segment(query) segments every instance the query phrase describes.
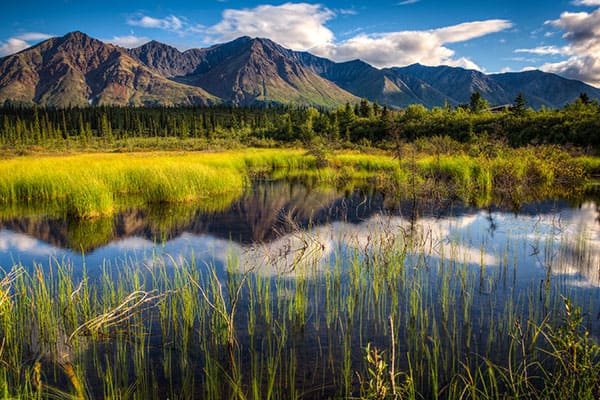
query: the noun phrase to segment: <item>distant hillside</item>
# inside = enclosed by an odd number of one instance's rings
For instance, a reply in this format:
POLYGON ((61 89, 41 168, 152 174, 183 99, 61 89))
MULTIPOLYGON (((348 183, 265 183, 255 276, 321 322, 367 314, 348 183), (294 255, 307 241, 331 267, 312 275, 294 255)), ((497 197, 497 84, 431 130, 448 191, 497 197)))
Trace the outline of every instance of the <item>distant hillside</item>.
MULTIPOLYGON (((551 108, 560 108, 576 99, 580 94, 585 92, 592 98, 600 98, 600 89, 591 86, 579 81, 567 79, 554 74, 537 71, 527 71, 523 72, 486 75, 477 71, 445 66, 431 67, 416 64, 406 67, 388 69, 393 74, 401 74, 405 76, 412 76, 435 88, 444 95, 449 104, 468 103, 471 93, 476 91, 481 93, 483 98, 496 105, 512 103, 521 91, 527 100, 529 106, 537 109, 543 106, 551 108)), ((444 104, 438 99, 436 105, 444 104)))
POLYGON ((52 38, 22 52, 0 59, 0 104, 6 100, 60 107, 94 104, 142 105, 208 104, 218 100, 200 88, 183 85, 169 80, 132 58, 126 50, 97 40, 79 32, 72 32, 60 38, 52 38))
POLYGON ((261 102, 270 103, 295 103, 328 107, 335 107, 348 102, 357 102, 359 98, 301 65, 290 51, 267 39, 252 39, 248 37, 243 37, 230 42, 199 51, 201 60, 194 71, 190 74, 172 77, 178 82, 203 88, 224 100, 239 105, 249 105, 261 102))
POLYGON ((417 64, 404 67, 379 69, 359 60, 339 63, 307 53, 289 50, 267 39, 243 37, 205 49, 192 49, 182 52, 173 47, 154 41, 134 49, 127 49, 104 43, 79 32, 73 32, 59 38, 52 38, 26 50, 0 59, 0 105, 6 101, 61 107, 104 104, 146 106, 161 105, 204 105, 224 102, 235 105, 250 105, 276 103, 310 105, 330 108, 357 102, 363 98, 398 109, 418 102, 428 107, 468 103, 471 93, 477 91, 493 105, 511 103, 521 91, 531 107, 560 108, 585 92, 591 98, 600 99, 600 90, 582 82, 539 71, 487 75, 477 71, 444 66, 430 67, 417 64))

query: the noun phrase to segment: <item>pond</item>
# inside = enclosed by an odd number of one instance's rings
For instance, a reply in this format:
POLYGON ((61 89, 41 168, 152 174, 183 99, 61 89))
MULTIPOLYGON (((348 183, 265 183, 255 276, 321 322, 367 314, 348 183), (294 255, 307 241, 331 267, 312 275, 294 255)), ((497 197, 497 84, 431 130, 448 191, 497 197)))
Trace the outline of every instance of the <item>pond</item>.
MULTIPOLYGON (((3 329, 8 342, 14 343, 22 372, 4 378, 11 386, 38 372, 41 384, 32 379, 31 389, 93 397, 176 398, 343 398, 365 396, 378 383, 389 390, 443 398, 458 397, 469 386, 464 378, 485 367, 487 362, 502 366, 539 362, 538 372, 551 368, 552 357, 543 352, 553 339, 544 327, 564 324, 567 299, 582 310, 581 325, 596 342, 600 336, 600 202, 594 195, 572 200, 549 199, 521 205, 518 211, 492 206, 482 209, 451 201, 402 200, 368 188, 342 191, 304 186, 298 182, 256 182, 250 191, 223 211, 208 213, 193 205, 130 209, 106 219, 74 220, 31 215, 0 221, 0 267, 16 274, 10 283, 16 316, 3 329), (29 339, 9 338, 29 323, 29 339), (513 355, 527 343, 534 351, 513 355), (36 315, 53 315, 46 321, 36 315), (380 355, 386 364, 375 363, 380 355)), ((482 374, 469 385, 487 388, 482 374)), ((501 381, 494 390, 501 392, 514 390, 501 381)), ((543 387, 543 380, 530 377, 532 386, 543 387)))

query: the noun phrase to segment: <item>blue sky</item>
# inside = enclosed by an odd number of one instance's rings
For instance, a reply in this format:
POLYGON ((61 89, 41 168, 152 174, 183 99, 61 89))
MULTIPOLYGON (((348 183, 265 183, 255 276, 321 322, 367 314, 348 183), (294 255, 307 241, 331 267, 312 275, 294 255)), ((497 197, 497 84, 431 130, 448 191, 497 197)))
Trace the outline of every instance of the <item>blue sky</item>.
POLYGON ((0 15, 0 56, 11 54, 51 36, 61 36, 71 31, 80 30, 94 37, 126 47, 135 47, 153 39, 184 49, 195 47, 205 47, 244 35, 266 37, 294 50, 305 50, 338 61, 360 58, 378 67, 401 66, 418 62, 428 65, 453 65, 493 72, 516 71, 535 68, 582 80, 600 87, 600 0, 540 1, 464 1, 405 0, 360 2, 331 0, 316 2, 284 2, 209 0, 159 2, 155 0, 143 1, 136 0, 95 2, 71 0, 25 1, 2 4, 0 15))

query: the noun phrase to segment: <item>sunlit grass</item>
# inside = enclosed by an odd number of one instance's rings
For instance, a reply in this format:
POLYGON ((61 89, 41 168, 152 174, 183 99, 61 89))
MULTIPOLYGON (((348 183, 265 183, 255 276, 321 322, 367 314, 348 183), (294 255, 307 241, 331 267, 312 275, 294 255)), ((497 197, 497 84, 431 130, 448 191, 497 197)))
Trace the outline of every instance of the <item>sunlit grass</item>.
POLYGON ((379 189, 404 194, 421 194, 456 197, 470 203, 490 202, 492 191, 509 197, 524 196, 533 188, 547 194, 554 186, 570 188, 584 183, 585 172, 594 168, 594 159, 560 160, 526 150, 516 150, 506 156, 493 159, 463 155, 437 155, 416 154, 400 159, 388 154, 369 154, 346 152, 328 154, 322 159, 302 149, 246 149, 217 152, 193 152, 105 153, 58 156, 24 156, 0 161, 0 206, 7 208, 43 207, 81 218, 90 218, 111 215, 123 207, 167 203, 192 203, 214 204, 213 210, 225 207, 241 195, 252 179, 260 178, 279 179, 308 179, 318 184, 328 184, 342 189, 361 182, 369 182, 379 189))

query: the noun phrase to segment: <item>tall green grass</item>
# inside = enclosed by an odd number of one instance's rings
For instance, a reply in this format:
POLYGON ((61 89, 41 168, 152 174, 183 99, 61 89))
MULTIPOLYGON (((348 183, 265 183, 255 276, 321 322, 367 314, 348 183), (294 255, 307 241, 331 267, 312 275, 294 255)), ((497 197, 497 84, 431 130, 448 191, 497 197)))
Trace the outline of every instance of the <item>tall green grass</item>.
MULTIPOLYGON (((365 242, 348 234, 323 267, 319 237, 297 231, 285 257, 241 258, 229 253, 224 265, 196 263, 195 258, 179 259, 156 255, 145 263, 105 264, 93 272, 50 259, 49 265, 19 266, 0 273, 0 388, 4 398, 147 398, 268 399, 291 398, 441 398, 448 399, 547 398, 570 397, 593 399, 600 393, 600 349, 586 328, 591 321, 574 303, 590 308, 589 299, 576 296, 558 276, 549 277, 553 283, 540 290, 536 281, 529 289, 521 290, 509 279, 517 265, 486 266, 482 255, 479 267, 460 256, 463 237, 437 242, 428 231, 391 230, 384 224, 374 227, 365 242), (281 262, 279 273, 269 273, 281 262), (561 296, 572 294, 573 302, 561 296)), ((546 251, 558 268, 571 263, 570 253, 561 247, 546 251)), ((508 264, 509 244, 500 256, 508 264)))
POLYGON ((27 156, 0 161, 0 206, 6 209, 21 209, 33 206, 57 211, 80 218, 91 218, 110 215, 123 207, 167 203, 183 203, 214 204, 213 209, 223 208, 240 196, 250 181, 259 178, 295 179, 342 188, 350 188, 358 184, 367 184, 400 196, 417 195, 460 198, 466 202, 481 204, 491 201, 493 193, 516 201, 540 193, 547 194, 559 190, 574 190, 582 186, 592 163, 589 159, 572 159, 557 151, 543 150, 517 149, 501 157, 491 158, 462 155, 436 155, 415 154, 400 160, 386 154, 334 153, 318 157, 304 150, 282 149, 247 149, 238 151, 187 153, 147 153, 87 154, 60 156, 27 156))

